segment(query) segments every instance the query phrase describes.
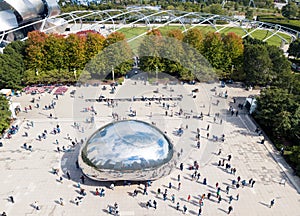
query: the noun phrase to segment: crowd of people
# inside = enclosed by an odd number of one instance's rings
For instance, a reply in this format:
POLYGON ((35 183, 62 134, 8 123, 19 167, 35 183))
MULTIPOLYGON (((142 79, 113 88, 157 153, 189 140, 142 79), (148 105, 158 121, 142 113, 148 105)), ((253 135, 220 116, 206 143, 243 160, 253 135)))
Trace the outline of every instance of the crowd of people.
MULTIPOLYGON (((187 162, 181 162, 177 167, 179 171, 174 172, 170 177, 176 176, 176 180, 170 181, 163 191, 160 186, 156 189, 157 193, 152 196, 148 191, 151 186, 151 182, 145 182, 142 190, 135 188, 132 194, 133 197, 139 197, 139 194, 149 197, 145 203, 147 209, 158 209, 160 200, 163 202, 169 202, 176 210, 186 214, 191 203, 197 203, 197 216, 202 215, 204 208, 206 202, 217 202, 215 203, 228 202, 227 214, 231 214, 234 210, 233 205, 237 205, 239 198, 239 190, 245 187, 254 187, 256 181, 252 177, 248 180, 240 176, 237 169, 234 166, 234 155, 229 154, 225 157, 221 149, 215 154, 219 159, 216 166, 221 170, 233 176, 233 179, 224 186, 216 181, 213 193, 209 189, 215 180, 209 179, 205 176, 201 175, 201 169, 200 164, 196 159, 191 165, 187 162), (186 181, 195 182, 204 186, 207 190, 201 194, 183 194, 182 187, 188 187, 188 184, 183 182, 183 176, 186 181), (182 199, 179 197, 187 197, 182 199)), ((196 148, 201 150, 203 139, 201 134, 207 138, 207 142, 212 141, 220 141, 221 145, 225 143, 225 134, 213 134, 212 129, 216 123, 222 125, 222 119, 218 112, 213 116, 206 116, 202 113, 198 114, 200 120, 209 119, 213 119, 214 124, 208 124, 206 129, 192 128, 187 124, 174 129, 176 131, 176 135, 181 136, 188 130, 196 134, 196 148)), ((58 123, 54 128, 39 128, 42 132, 38 135, 37 140, 41 142, 47 139, 54 139, 55 148, 58 153, 63 152, 70 152, 85 141, 78 142, 76 137, 71 137, 67 132, 63 143, 55 136, 65 132, 58 123)), ((75 179, 70 170, 66 170, 62 171, 58 168, 52 168, 52 173, 58 177, 57 181, 63 184, 64 180, 73 181, 77 181, 77 189, 79 189, 79 196, 76 196, 73 201, 74 205, 79 206, 88 194, 84 187, 86 180, 85 176, 81 175, 79 179, 75 179)), ((180 118, 195 115, 196 112, 192 110, 188 111, 179 107, 179 103, 169 102, 158 100, 157 106, 161 108, 160 114, 168 118, 172 118, 175 116, 180 118)), ((107 214, 120 215, 120 206, 116 201, 113 205, 108 204, 107 209, 107 214)), ((93 192, 93 196, 106 197, 106 188, 96 187, 93 192)), ((122 106, 122 101, 117 102, 113 100, 106 100, 103 104, 113 108, 117 106, 122 106)), ((75 130, 84 133, 84 127, 82 123, 74 122, 72 125, 75 130)), ((57 102, 53 101, 49 104, 44 105, 44 111, 48 111, 55 108, 57 102)), ((92 112, 97 116, 97 113, 94 107, 86 106, 83 110, 89 113, 92 112)), ((133 117, 138 117, 135 109, 130 107, 127 114, 133 117)), ((29 145, 25 142, 21 148, 31 151, 33 150, 32 144, 29 145)), ((120 119, 121 114, 116 112, 112 112, 112 117, 115 121, 120 119)), ((231 116, 235 115, 238 116, 238 111, 230 106, 229 111, 231 116)), ((34 121, 27 121, 27 132, 30 128, 34 128, 34 121)), ((60 197, 58 200, 59 205, 65 206, 64 198, 60 197)), ((41 210, 37 200, 34 204, 36 210, 41 210)), ((78 161, 74 164, 77 168, 76 172, 81 172, 79 168, 78 161)), ((150 102, 146 102, 149 108, 155 105, 150 102)), ((115 186, 112 183, 108 189, 114 190, 115 186)), ((9 200, 14 204, 14 198, 10 195, 9 200)), ((274 206, 275 201, 273 198, 269 206, 274 206)), ((144 101, 134 100, 134 103, 144 103, 144 101)), ((179 154, 182 155, 182 152, 188 150, 183 148, 179 154)), ((220 102, 218 98, 216 103, 218 107, 220 102)), ((17 125, 12 129, 18 131, 17 125)), ((224 97, 228 97, 227 91, 224 97)), ((157 124, 153 120, 151 124, 157 124)), ((39 105, 34 108, 40 109, 39 105)), ((25 133, 26 137, 28 137, 28 132, 25 133)), ((51 112, 49 117, 52 118, 51 112)), ((2 215, 6 215, 5 211, 2 215)), ((210 211, 206 208, 205 211, 210 211)))

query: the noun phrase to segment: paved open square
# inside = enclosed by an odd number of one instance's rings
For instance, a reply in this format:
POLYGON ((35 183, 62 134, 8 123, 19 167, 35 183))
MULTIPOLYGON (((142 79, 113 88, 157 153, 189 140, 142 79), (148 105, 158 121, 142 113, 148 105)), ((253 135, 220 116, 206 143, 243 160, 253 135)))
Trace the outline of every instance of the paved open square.
POLYGON ((295 216, 300 215, 299 179, 293 175, 291 170, 265 136, 256 132, 256 126, 248 115, 246 110, 238 108, 238 104, 244 104, 244 98, 259 92, 249 92, 235 85, 227 86, 223 88, 217 83, 210 84, 202 83, 194 85, 182 84, 167 84, 152 85, 143 81, 126 79, 123 85, 116 86, 113 94, 108 84, 105 91, 103 85, 95 86, 68 87, 67 92, 57 97, 51 93, 35 94, 37 95, 25 94, 19 97, 13 96, 12 101, 21 103, 22 110, 13 125, 18 125, 18 132, 9 139, 2 138, 3 147, 0 147, 1 191, 0 213, 5 212, 9 216, 35 215, 72 216, 83 215, 87 216, 104 215, 114 214, 116 202, 120 216, 163 215, 198 215, 201 208, 201 215, 227 215, 231 206, 230 215, 264 215, 284 215, 295 216), (81 145, 99 128, 111 122, 126 119, 134 119, 144 121, 155 126, 168 136, 174 146, 178 163, 170 175, 151 182, 97 182, 84 176, 77 162, 81 145), (101 95, 103 101, 96 101, 101 95), (77 91, 73 94, 69 94, 73 90, 77 91), (233 113, 228 110, 231 106, 233 113))

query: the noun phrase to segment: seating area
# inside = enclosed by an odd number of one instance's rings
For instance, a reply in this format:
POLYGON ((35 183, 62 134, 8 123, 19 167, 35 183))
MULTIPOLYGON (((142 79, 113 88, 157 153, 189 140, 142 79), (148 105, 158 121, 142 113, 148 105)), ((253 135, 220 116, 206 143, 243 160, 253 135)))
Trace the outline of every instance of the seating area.
POLYGON ((55 90, 54 95, 62 95, 69 89, 65 86, 61 86, 59 87, 55 90))
POLYGON ((24 88, 23 87, 23 92, 25 92, 27 94, 39 94, 47 92, 47 93, 51 93, 55 87, 56 86, 52 85, 50 86, 28 86, 24 88))
MULTIPOLYGON (((24 88, 23 87, 23 92, 25 92, 27 94, 32 94, 32 95, 45 93, 46 92, 50 94, 52 93, 52 91, 57 87, 54 85, 51 85, 47 86, 28 86, 24 88)), ((53 94, 56 95, 62 95, 69 89, 65 86, 59 86, 55 91, 53 94)))

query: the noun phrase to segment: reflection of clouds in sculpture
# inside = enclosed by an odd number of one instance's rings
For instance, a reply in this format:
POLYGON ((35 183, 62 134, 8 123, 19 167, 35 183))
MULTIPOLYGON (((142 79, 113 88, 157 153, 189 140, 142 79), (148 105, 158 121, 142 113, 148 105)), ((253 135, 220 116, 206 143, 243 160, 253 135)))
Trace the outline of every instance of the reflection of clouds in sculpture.
POLYGON ((155 167, 163 164, 167 160, 171 158, 173 149, 171 147, 168 140, 165 137, 160 131, 151 125, 138 121, 121 121, 109 125, 94 134, 89 140, 87 144, 87 156, 90 161, 99 168, 110 169, 135 169, 155 167))

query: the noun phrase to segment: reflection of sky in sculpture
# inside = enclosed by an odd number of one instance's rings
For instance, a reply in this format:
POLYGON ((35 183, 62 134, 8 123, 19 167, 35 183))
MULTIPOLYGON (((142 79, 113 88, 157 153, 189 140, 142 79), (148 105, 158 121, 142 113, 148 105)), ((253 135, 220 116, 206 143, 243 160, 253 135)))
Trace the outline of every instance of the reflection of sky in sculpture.
POLYGON ((98 131, 88 140, 86 148, 86 156, 93 164, 99 168, 106 169, 113 169, 132 170, 144 168, 149 168, 161 165, 170 160, 173 154, 172 146, 164 135, 157 129, 151 125, 140 121, 122 121, 111 124, 102 128, 98 131))

